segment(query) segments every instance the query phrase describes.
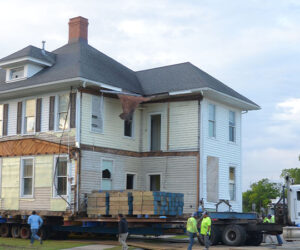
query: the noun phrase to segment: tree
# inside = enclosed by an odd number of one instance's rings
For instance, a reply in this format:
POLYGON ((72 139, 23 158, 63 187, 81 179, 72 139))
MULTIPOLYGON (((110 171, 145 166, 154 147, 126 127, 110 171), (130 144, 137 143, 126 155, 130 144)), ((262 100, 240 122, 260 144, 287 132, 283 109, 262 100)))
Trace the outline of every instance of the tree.
POLYGON ((292 178, 294 179, 294 184, 300 184, 300 169, 298 168, 292 168, 290 169, 283 169, 281 174, 280 177, 284 177, 283 178, 288 175, 292 178))
POLYGON ((252 204, 254 203, 256 206, 256 212, 260 212, 262 207, 263 208, 267 209, 268 204, 271 202, 271 199, 274 199, 280 196, 280 185, 275 183, 270 182, 267 178, 265 178, 255 183, 251 184, 250 189, 243 193, 243 211, 248 212, 252 211, 252 204))

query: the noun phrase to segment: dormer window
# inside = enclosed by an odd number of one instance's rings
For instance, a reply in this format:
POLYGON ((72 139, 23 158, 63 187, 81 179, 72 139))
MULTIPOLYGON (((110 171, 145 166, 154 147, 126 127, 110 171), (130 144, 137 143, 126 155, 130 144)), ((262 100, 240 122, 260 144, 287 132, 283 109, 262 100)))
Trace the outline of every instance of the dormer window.
POLYGON ((10 80, 16 80, 20 78, 23 78, 24 76, 24 67, 19 67, 11 69, 10 70, 10 80))

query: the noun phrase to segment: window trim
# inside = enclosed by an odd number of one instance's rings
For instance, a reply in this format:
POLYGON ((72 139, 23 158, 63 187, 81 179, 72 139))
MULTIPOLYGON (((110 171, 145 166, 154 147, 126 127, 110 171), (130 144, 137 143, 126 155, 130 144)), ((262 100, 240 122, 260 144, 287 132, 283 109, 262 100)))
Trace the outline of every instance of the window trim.
POLYGON ((0 117, 0 122, 2 122, 2 132, 0 129, 0 138, 4 137, 3 136, 4 122, 4 104, 2 103, 0 103, 0 106, 2 106, 2 117, 0 117))
POLYGON ((154 152, 156 151, 151 151, 151 116, 156 115, 160 115, 161 117, 161 128, 160 139, 161 137, 160 146, 160 151, 163 151, 163 136, 162 138, 163 132, 163 112, 157 111, 159 112, 152 112, 148 113, 148 130, 147 128, 148 132, 147 131, 148 135, 148 151, 150 152, 154 152))
POLYGON ((14 82, 23 80, 27 79, 28 71, 28 65, 26 64, 24 65, 8 68, 6 71, 6 80, 7 84, 9 82, 14 82), (23 68, 23 73, 24 71, 23 77, 12 79, 11 76, 11 71, 18 68, 22 68, 21 67, 23 68))
POLYGON ((147 190, 150 191, 151 184, 150 180, 150 176, 153 175, 160 175, 160 191, 163 191, 163 184, 162 186, 163 182, 163 173, 161 172, 155 172, 151 173, 148 173, 146 174, 147 178, 146 180, 147 184, 146 182, 147 186, 147 190))
MULTIPOLYGON (((231 197, 230 192, 230 188, 229 190, 228 188, 229 194, 229 199, 230 201, 237 201, 237 185, 236 170, 237 168, 234 166, 230 165, 228 169, 229 170, 228 173, 229 174, 228 179, 228 184, 231 185, 229 184, 234 184, 234 199, 232 200, 231 197), (234 181, 233 183, 230 179, 230 169, 234 169, 234 181)), ((229 188, 229 186, 227 187, 229 188)))
POLYGON ((35 184, 35 158, 33 157, 29 157, 29 156, 27 157, 21 157, 20 160, 21 161, 20 164, 20 198, 25 198, 25 199, 29 198, 30 199, 34 198, 35 184), (24 173, 23 169, 24 165, 24 160, 26 160, 27 159, 32 159, 32 195, 24 195, 24 180, 23 182, 24 177, 24 173))
POLYGON ((66 198, 69 197, 69 179, 70 171, 69 156, 66 154, 63 154, 59 155, 54 155, 53 160, 54 158, 53 164, 53 168, 52 178, 55 178, 53 183, 52 186, 52 198, 56 198, 60 199, 62 197, 66 198), (66 174, 67 179, 67 183, 66 190, 67 191, 66 195, 58 195, 56 190, 55 185, 57 185, 57 177, 55 173, 56 164, 57 158, 66 158, 67 160, 67 176, 66 174))
POLYGON ((229 110, 228 115, 228 130, 229 128, 228 132, 229 134, 228 133, 228 138, 229 142, 234 143, 236 143, 236 112, 232 110, 229 110), (231 126, 230 123, 230 114, 231 112, 234 113, 234 126, 231 126), (230 138, 230 129, 231 127, 234 128, 233 139, 232 141, 230 138))
POLYGON ((216 122, 217 124, 216 120, 217 106, 217 105, 213 103, 208 103, 208 137, 211 139, 216 139, 217 135, 216 137, 216 122), (209 114, 210 114, 209 108, 211 105, 214 106, 214 120, 210 120, 209 114), (213 122, 214 126, 213 136, 210 136, 210 131, 209 133, 210 129, 210 122, 213 122))
POLYGON ((123 137, 129 139, 135 139, 135 116, 133 113, 131 124, 132 122, 131 131, 131 135, 133 136, 126 136, 125 133, 125 121, 124 119, 123 126, 123 137))
POLYGON ((105 125, 104 118, 105 117, 104 110, 105 110, 104 106, 105 104, 104 97, 102 94, 101 96, 97 95, 91 95, 91 99, 90 102, 91 106, 90 113, 90 132, 100 134, 104 134, 104 123, 105 125), (101 108, 102 120, 102 129, 97 129, 93 127, 92 128, 92 123, 93 107, 93 98, 95 98, 96 97, 100 97, 100 103, 102 103, 101 107, 99 108, 101 108))
POLYGON ((37 113, 36 106, 38 97, 32 98, 29 97, 29 98, 24 99, 22 102, 22 119, 21 134, 24 135, 34 135, 36 132, 36 121, 37 113), (34 122, 34 131, 32 132, 27 132, 25 131, 26 111, 26 102, 30 100, 35 100, 35 114, 34 119, 35 117, 34 122))
POLYGON ((138 174, 133 172, 125 172, 125 179, 126 177, 125 182, 125 188, 123 189, 128 190, 130 189, 127 189, 127 175, 134 175, 133 184, 133 189, 131 190, 136 190, 137 188, 137 178, 138 174))

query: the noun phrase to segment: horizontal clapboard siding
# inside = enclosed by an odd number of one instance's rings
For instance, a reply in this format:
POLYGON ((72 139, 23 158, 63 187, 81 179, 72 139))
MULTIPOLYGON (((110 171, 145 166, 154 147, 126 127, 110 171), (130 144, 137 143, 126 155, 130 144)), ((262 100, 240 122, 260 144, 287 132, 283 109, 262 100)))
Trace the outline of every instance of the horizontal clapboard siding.
POLYGON ((136 110, 134 114, 134 134, 133 138, 129 138, 124 136, 124 121, 118 116, 123 112, 121 104, 119 100, 111 98, 104 97, 103 106, 103 122, 104 127, 102 133, 93 132, 91 131, 92 95, 84 93, 82 95, 82 101, 81 105, 82 109, 81 126, 81 143, 89 145, 120 149, 134 151, 139 151, 140 121, 140 111, 136 110))
POLYGON ((211 208, 215 208, 215 204, 213 203, 206 202, 207 192, 206 194, 207 178, 207 157, 210 156, 219 158, 219 199, 229 200, 229 167, 235 167, 236 175, 236 201, 230 201, 231 204, 234 211, 242 211, 241 169, 242 165, 241 160, 241 110, 236 109, 213 101, 206 98, 205 97, 201 103, 201 128, 202 126, 201 135, 201 145, 203 145, 200 155, 201 155, 202 183, 200 187, 202 199, 204 196, 205 204, 211 208), (216 138, 209 138, 208 129, 208 103, 216 104, 216 138), (236 143, 229 142, 229 110, 235 111, 236 115, 236 143))
POLYGON ((41 187, 39 188, 35 188, 34 193, 34 199, 20 199, 20 204, 19 209, 22 210, 50 210, 51 191, 51 187, 41 187))

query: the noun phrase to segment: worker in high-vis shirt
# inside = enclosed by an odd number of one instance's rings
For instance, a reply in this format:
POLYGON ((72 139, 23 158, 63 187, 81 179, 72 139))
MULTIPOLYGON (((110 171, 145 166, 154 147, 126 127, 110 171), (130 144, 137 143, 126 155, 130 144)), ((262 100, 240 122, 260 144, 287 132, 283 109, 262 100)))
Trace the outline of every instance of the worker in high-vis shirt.
POLYGON ((189 237, 189 243, 188 250, 192 250, 193 245, 194 241, 194 237, 195 237, 200 234, 199 233, 197 227, 197 221, 195 217, 197 216, 197 214, 196 212, 191 215, 191 216, 187 221, 186 229, 189 237))
POLYGON ((205 248, 205 249, 209 249, 210 243, 210 239, 209 239, 211 232, 211 218, 209 216, 207 211, 204 211, 202 217, 203 215, 203 218, 201 224, 201 232, 200 230, 202 241, 204 242, 205 248))
MULTIPOLYGON (((277 242, 278 242, 278 246, 281 246, 283 243, 281 238, 279 234, 276 234, 277 242)), ((269 213, 268 218, 270 221, 270 223, 275 223, 275 217, 273 214, 272 217, 269 213)))

